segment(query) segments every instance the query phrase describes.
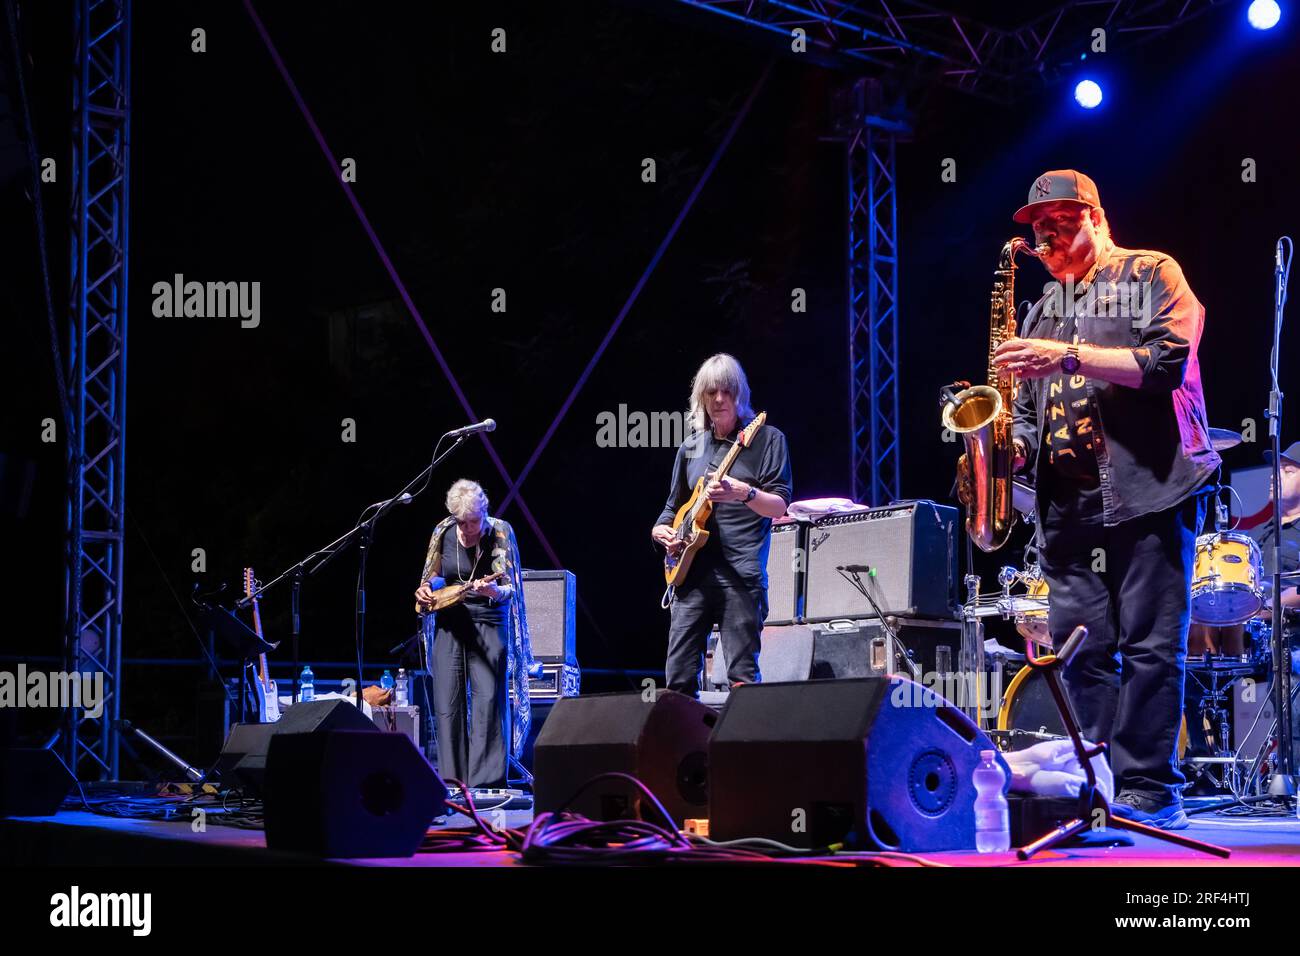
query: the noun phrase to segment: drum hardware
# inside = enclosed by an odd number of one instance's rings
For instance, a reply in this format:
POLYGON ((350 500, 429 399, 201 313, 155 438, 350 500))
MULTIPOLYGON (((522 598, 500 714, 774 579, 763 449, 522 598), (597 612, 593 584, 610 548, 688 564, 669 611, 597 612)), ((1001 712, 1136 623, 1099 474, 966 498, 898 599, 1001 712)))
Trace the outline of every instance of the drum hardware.
POLYGON ((1209 757, 1195 757, 1190 761, 1197 776, 1206 775, 1217 788, 1235 791, 1236 779, 1230 779, 1229 774, 1235 775, 1237 770, 1236 759, 1229 745, 1231 716, 1228 707, 1228 690, 1240 675, 1235 673, 1226 676, 1226 683, 1220 683, 1226 672, 1220 671, 1209 671, 1207 687, 1199 675, 1190 672, 1188 676, 1200 685, 1202 693, 1199 709, 1201 724, 1201 732, 1210 752, 1209 757), (1214 764, 1205 761, 1226 761, 1221 776, 1216 777, 1213 771, 1214 764))

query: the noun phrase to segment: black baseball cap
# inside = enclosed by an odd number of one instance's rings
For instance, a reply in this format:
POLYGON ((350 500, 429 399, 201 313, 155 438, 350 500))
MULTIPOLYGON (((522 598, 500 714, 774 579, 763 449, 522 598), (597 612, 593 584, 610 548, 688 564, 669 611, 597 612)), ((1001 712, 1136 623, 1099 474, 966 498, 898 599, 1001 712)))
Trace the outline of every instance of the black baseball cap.
POLYGON ((1099 207, 1100 203, 1096 185, 1087 175, 1071 169, 1049 171, 1038 177, 1030 187, 1026 204, 1016 211, 1013 217, 1014 222, 1026 224, 1030 222, 1035 208, 1049 202, 1072 201, 1091 207, 1099 207))

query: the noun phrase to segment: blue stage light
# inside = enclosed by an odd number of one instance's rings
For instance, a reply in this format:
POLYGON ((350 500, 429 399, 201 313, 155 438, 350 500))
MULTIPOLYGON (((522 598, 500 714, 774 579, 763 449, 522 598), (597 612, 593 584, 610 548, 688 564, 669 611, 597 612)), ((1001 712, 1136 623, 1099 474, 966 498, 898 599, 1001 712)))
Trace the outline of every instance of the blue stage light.
POLYGON ((1092 80, 1083 80, 1076 85, 1074 95, 1077 102, 1086 109, 1092 109, 1096 107, 1102 102, 1103 96, 1102 90, 1099 84, 1092 80))
POLYGON ((1258 30, 1264 30, 1271 29, 1279 22, 1281 13, 1278 3, 1273 0, 1253 0, 1248 9, 1247 16, 1250 25, 1258 30))

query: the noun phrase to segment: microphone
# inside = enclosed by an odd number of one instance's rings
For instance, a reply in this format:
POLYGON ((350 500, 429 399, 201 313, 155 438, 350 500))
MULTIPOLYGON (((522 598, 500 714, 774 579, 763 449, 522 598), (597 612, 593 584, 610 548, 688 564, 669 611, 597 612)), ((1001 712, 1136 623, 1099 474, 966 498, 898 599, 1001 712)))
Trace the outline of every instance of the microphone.
POLYGON ((415 499, 410 493, 404 493, 395 498, 378 501, 370 504, 364 511, 369 512, 370 510, 390 505, 408 505, 415 499))
POLYGON ((495 430, 497 426, 495 420, 488 418, 476 424, 462 427, 446 433, 443 437, 450 437, 454 438, 458 437, 467 436, 481 432, 490 432, 495 430))
POLYGON ((852 573, 865 573, 870 574, 874 571, 874 567, 869 565, 852 564, 850 565, 836 566, 836 570, 852 573))

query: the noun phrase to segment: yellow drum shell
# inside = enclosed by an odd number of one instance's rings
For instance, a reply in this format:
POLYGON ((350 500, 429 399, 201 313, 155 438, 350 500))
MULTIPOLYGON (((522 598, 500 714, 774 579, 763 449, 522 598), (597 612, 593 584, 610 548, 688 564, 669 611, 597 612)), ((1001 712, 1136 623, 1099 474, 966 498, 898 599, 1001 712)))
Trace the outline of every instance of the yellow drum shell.
POLYGON ((1263 605, 1262 562, 1259 547, 1249 535, 1235 532, 1221 532, 1197 537, 1191 596, 1191 617, 1198 623, 1219 626, 1241 624, 1256 614, 1263 605))

